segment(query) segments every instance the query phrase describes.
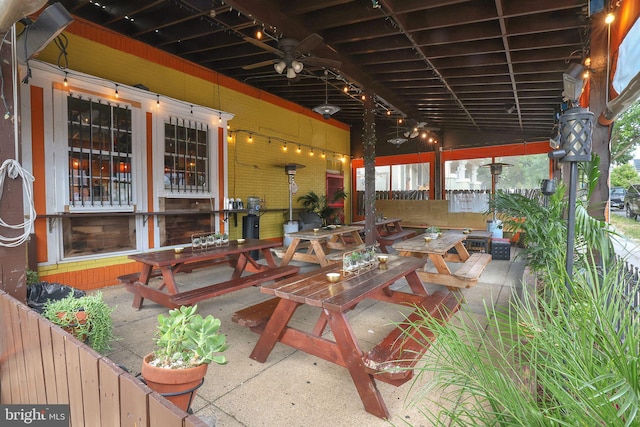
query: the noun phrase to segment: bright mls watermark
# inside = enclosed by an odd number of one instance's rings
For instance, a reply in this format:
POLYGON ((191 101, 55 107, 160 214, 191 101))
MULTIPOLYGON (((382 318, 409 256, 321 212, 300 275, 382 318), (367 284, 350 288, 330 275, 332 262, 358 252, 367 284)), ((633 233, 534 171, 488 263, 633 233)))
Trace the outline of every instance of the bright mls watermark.
POLYGON ((69 427, 69 404, 49 405, 27 405, 0 405, 0 426, 4 427, 23 426, 69 427))

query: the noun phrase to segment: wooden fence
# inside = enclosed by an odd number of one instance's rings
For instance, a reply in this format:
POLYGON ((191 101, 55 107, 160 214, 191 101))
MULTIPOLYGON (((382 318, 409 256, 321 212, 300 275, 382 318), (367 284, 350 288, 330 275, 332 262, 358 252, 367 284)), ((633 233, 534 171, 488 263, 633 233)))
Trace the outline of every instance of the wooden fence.
POLYGON ((33 405, 50 404, 69 404, 70 427, 88 426, 97 427, 104 426, 203 427, 208 425, 194 415, 184 412, 150 389, 139 380, 41 316, 35 311, 0 290, 0 403, 33 405))

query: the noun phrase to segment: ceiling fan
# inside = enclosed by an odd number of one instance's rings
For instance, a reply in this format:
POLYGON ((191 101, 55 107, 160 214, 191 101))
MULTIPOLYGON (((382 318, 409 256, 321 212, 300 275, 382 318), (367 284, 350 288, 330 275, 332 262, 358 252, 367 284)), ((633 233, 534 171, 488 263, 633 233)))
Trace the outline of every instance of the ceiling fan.
POLYGON ((290 38, 283 38, 279 40, 277 48, 265 43, 250 37, 244 37, 244 40, 263 49, 276 54, 277 58, 248 65, 241 67, 245 70, 249 70, 273 64, 275 70, 280 74, 286 71, 287 78, 292 79, 296 77, 303 69, 305 64, 306 65, 337 69, 342 65, 340 61, 312 56, 310 52, 316 48, 324 39, 319 35, 314 33, 308 36, 301 41, 290 38))
POLYGON ((426 132, 436 132, 440 130, 439 128, 431 127, 427 126, 427 122, 418 122, 414 124, 409 126, 405 132, 404 131, 404 136, 408 138, 414 138, 418 137, 421 133, 426 132))

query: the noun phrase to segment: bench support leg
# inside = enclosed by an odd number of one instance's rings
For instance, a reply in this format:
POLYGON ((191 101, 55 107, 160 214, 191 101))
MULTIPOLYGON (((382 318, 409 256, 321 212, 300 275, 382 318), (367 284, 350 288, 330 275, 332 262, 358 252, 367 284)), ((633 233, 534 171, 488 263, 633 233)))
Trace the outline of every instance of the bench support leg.
POLYGON ((249 357, 259 362, 264 363, 285 329, 294 312, 300 304, 290 300, 281 299, 279 302, 259 339, 249 357))
POLYGON ((344 313, 338 312, 330 312, 328 315, 328 322, 342 356, 362 401, 366 411, 378 417, 385 419, 389 419, 389 413, 372 375, 368 374, 365 368, 362 352, 353 335, 353 333, 345 317, 344 313))

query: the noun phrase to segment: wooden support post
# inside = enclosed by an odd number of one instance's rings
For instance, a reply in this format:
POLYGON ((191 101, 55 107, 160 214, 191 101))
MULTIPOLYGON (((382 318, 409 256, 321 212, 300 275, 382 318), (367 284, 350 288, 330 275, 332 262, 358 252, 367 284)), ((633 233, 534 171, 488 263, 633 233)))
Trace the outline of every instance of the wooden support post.
POLYGON ((376 143, 375 122, 375 94, 370 91, 365 92, 364 107, 364 159, 365 181, 365 195, 364 199, 365 213, 365 225, 364 229, 365 237, 365 245, 370 246, 375 244, 375 235, 374 231, 375 225, 375 148, 376 143))
MULTIPOLYGON (((12 48, 15 44, 15 35, 8 33, 6 36, 7 40, 12 39, 12 43, 0 43, 0 66, 4 85, 3 89, 6 105, 0 102, 0 164, 9 159, 17 159, 19 154, 16 150, 16 137, 19 141, 20 136, 15 123, 19 123, 19 104, 17 100, 16 91, 18 86, 17 71, 14 76, 14 67, 17 67, 12 52, 12 48)), ((25 270, 27 262, 26 245, 24 244, 17 247, 10 247, 0 246, 0 288, 20 301, 26 302, 26 277, 25 270)), ((8 224, 21 224, 24 220, 23 197, 23 183, 20 177, 13 179, 6 176, 0 202, 0 217, 8 224)), ((0 231, 4 237, 16 237, 25 230, 10 230, 4 227, 0 231)))

